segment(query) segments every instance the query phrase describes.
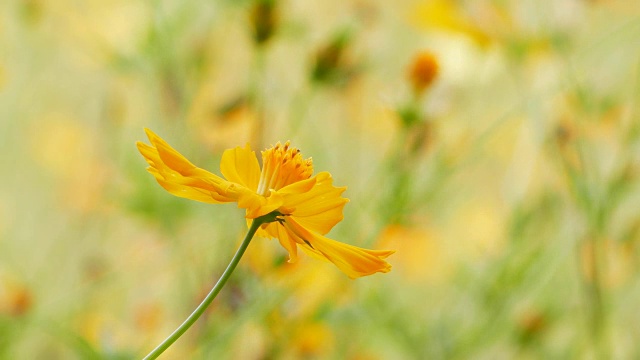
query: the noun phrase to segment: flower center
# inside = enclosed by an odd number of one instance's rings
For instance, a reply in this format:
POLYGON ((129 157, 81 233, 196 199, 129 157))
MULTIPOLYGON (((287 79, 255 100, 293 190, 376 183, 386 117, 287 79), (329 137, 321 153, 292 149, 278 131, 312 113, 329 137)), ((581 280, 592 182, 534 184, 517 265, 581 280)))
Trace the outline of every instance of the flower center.
POLYGON ((282 146, 279 142, 273 147, 262 152, 262 156, 263 162, 261 175, 257 191, 259 195, 267 196, 270 190, 278 190, 283 187, 296 182, 307 179, 312 175, 313 171, 312 159, 303 159, 299 149, 290 146, 290 142, 288 141, 282 146))

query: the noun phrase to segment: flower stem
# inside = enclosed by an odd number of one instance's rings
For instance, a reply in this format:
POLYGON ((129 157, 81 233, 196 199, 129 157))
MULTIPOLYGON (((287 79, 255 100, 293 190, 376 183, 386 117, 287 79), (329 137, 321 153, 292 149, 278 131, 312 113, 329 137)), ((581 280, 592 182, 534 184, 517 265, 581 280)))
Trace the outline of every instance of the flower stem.
POLYGON ((256 232, 262 224, 272 221, 271 213, 267 215, 254 219, 242 243, 233 258, 216 284, 201 303, 181 325, 158 346, 143 359, 148 360, 156 359, 191 327, 205 311, 215 298, 232 274, 256 232))

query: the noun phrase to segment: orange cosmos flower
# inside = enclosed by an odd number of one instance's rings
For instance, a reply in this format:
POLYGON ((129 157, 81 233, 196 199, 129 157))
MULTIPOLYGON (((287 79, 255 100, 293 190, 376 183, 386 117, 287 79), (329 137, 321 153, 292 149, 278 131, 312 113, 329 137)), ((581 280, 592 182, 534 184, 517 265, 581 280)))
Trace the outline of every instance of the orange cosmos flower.
POLYGON ((287 143, 283 146, 279 143, 274 147, 262 152, 263 165, 261 169, 255 154, 248 145, 226 150, 223 154, 220 167, 224 178, 197 167, 150 130, 145 129, 151 145, 137 142, 138 149, 150 165, 147 169, 156 179, 161 186, 174 195, 181 197, 208 203, 236 202, 240 208, 246 209, 246 219, 254 219, 273 212, 278 214, 277 221, 265 224, 259 231, 261 236, 276 238, 289 253, 290 261, 296 261, 298 245, 311 256, 330 261, 351 278, 355 278, 381 272, 389 272, 392 266, 383 260, 395 251, 386 250, 367 250, 323 237, 343 218, 342 210, 348 200, 340 196, 347 187, 333 187, 330 173, 324 171, 312 177, 313 167, 311 159, 304 160, 299 150, 287 143))
POLYGON ((422 94, 434 81, 439 72, 439 68, 437 60, 433 54, 427 51, 417 54, 409 68, 408 77, 413 87, 414 93, 418 95, 422 94))

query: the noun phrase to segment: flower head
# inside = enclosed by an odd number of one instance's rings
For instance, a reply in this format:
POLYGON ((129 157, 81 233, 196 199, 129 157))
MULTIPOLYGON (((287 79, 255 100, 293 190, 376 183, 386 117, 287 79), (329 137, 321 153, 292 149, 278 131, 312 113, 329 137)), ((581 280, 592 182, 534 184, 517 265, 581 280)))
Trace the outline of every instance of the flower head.
POLYGON ((439 68, 437 60, 433 54, 427 51, 417 54, 409 68, 408 75, 409 80, 413 88, 414 93, 418 95, 422 94, 433 82, 438 74, 439 68))
POLYGON ((333 186, 331 174, 322 171, 313 177, 313 165, 311 159, 304 159, 298 149, 291 146, 289 142, 275 146, 262 152, 262 169, 249 145, 226 150, 223 154, 220 167, 223 178, 194 165, 153 132, 146 129, 151 146, 140 142, 136 145, 150 166, 146 168, 156 179, 161 186, 174 195, 207 203, 236 202, 240 208, 246 209, 247 221, 275 212, 279 215, 277 221, 262 225, 260 235, 279 239, 280 244, 289 252, 290 261, 296 261, 298 246, 311 256, 330 261, 351 278, 369 275, 378 272, 389 272, 392 266, 383 260, 394 252, 386 250, 369 250, 334 241, 324 236, 343 218, 342 210, 348 199, 340 197, 346 188, 333 186))

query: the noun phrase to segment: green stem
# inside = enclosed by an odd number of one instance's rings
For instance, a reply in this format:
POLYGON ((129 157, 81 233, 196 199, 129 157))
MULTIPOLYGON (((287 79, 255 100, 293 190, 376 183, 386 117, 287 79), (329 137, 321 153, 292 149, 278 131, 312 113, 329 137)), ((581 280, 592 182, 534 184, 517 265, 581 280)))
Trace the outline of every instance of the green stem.
POLYGON ((248 232, 239 248, 229 264, 220 278, 209 293, 201 303, 181 325, 167 338, 143 359, 148 360, 156 359, 191 327, 205 311, 215 298, 232 274, 243 255, 256 232, 261 225, 268 222, 274 221, 275 218, 271 213, 253 220, 248 232))
POLYGON ((266 94, 264 88, 266 69, 266 49, 259 45, 256 50, 255 60, 250 78, 249 91, 250 104, 255 112, 256 117, 254 126, 252 128, 251 138, 252 144, 256 144, 257 148, 264 148, 264 136, 266 117, 266 98, 265 100, 266 94))
POLYGON ((591 331, 594 343, 596 354, 596 358, 600 360, 608 359, 608 348, 605 336, 606 322, 603 294, 601 260, 602 243, 598 237, 593 237, 590 239, 591 243, 590 260, 593 264, 592 273, 592 283, 588 284, 590 299, 592 316, 591 323, 592 327, 591 331))

